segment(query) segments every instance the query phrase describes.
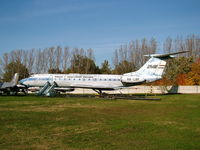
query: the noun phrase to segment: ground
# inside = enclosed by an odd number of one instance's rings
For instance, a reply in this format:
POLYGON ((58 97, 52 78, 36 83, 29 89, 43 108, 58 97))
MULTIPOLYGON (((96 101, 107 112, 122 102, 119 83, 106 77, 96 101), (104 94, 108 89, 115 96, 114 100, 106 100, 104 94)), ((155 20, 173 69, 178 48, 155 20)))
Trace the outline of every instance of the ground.
POLYGON ((88 150, 93 149, 107 149, 120 150, 124 149, 147 150, 158 150, 162 149, 175 150, 189 150, 200 149, 200 95, 162 95, 160 101, 116 100, 109 100, 93 98, 73 98, 67 97, 55 98, 51 98, 31 96, 0 96, 0 150, 13 149, 19 150, 30 149, 36 150, 55 149, 70 149, 74 150, 79 149, 84 149, 88 150))

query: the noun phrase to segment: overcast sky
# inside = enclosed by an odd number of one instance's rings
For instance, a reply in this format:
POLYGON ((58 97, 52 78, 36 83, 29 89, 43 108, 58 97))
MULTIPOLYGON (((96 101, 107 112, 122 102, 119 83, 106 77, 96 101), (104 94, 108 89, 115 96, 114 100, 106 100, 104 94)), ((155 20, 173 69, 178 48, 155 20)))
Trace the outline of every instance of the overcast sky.
POLYGON ((127 43, 132 40, 139 39, 145 37, 149 38, 154 37, 159 41, 159 47, 167 36, 175 37, 178 35, 185 36, 189 34, 200 34, 200 0, 0 0, 0 55, 6 52, 17 49, 45 48, 47 47, 60 45, 61 47, 68 46, 72 48, 77 47, 86 49, 90 48, 94 49, 97 63, 99 64, 105 59, 111 60, 114 50, 122 44, 127 43))

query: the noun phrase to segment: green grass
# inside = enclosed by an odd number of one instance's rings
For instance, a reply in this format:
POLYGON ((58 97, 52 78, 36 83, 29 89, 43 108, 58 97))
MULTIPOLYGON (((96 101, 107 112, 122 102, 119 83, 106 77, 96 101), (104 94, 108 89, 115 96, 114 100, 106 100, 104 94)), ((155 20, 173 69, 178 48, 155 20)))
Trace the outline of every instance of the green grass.
POLYGON ((16 149, 20 150, 27 149, 31 150, 40 149, 44 150, 47 149, 84 149, 88 150, 93 149, 107 149, 120 150, 124 149, 147 150, 189 150, 200 149, 200 95, 166 95, 160 96, 163 100, 159 101, 148 101, 126 100, 106 100, 90 98, 50 98, 31 96, 9 96, 0 96, 0 149, 16 149))

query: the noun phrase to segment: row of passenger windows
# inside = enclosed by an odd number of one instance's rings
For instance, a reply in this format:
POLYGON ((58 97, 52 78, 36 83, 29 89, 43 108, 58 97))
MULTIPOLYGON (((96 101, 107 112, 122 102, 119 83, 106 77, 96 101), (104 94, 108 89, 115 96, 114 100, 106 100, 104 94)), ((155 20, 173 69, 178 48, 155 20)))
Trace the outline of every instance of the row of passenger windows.
MULTIPOLYGON (((120 79, 103 79, 99 78, 101 79, 93 78, 94 79, 87 78, 89 79, 85 78, 65 78, 64 80, 68 80, 81 81, 120 81, 120 79)), ((57 78, 54 80, 62 80, 64 79, 57 79, 57 78)))
MULTIPOLYGON (((82 81, 120 81, 120 79, 107 79, 103 78, 105 79, 99 78, 92 78, 94 79, 86 78, 63 78, 65 79, 61 78, 54 78, 55 81, 63 80, 67 80, 82 81)), ((52 78, 29 78, 29 80, 46 80, 49 81, 47 80, 52 80, 52 78)))

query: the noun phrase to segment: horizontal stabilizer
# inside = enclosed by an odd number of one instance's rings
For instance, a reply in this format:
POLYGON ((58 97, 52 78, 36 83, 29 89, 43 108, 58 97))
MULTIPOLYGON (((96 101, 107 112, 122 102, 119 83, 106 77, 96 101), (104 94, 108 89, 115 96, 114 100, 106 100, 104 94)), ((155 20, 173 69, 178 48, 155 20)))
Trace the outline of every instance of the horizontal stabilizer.
POLYGON ((157 54, 143 55, 145 56, 157 58, 164 59, 173 58, 173 55, 175 55, 188 52, 190 51, 179 51, 181 52, 177 52, 165 54, 157 54))

